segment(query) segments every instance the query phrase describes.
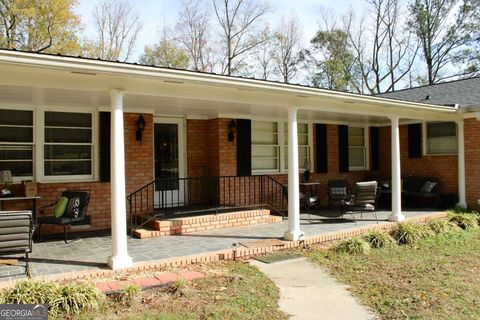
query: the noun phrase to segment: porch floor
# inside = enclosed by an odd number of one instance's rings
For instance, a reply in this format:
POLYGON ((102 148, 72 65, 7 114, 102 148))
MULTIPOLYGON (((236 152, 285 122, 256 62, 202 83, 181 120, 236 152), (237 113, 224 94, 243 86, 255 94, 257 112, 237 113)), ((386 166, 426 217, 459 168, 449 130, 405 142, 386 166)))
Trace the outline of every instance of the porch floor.
MULTIPOLYGON (((282 238, 288 226, 288 220, 277 223, 206 231, 183 235, 144 239, 128 238, 128 250, 135 263, 210 252, 232 248, 232 243, 258 240, 282 238)), ((34 244, 30 261, 33 276, 42 276, 93 269, 107 268, 106 262, 111 253, 111 236, 98 236, 75 239, 67 245, 61 239, 34 244)), ((335 231, 345 230, 376 223, 373 215, 369 213, 364 214, 362 220, 358 214, 356 226, 350 215, 345 215, 345 220, 329 217, 329 212, 313 212, 309 215, 302 212, 301 219, 301 228, 307 237, 335 231)), ((23 266, 2 266, 0 268, 0 282, 25 278, 23 266)), ((404 211, 406 218, 430 214, 437 211, 404 211)), ((379 221, 386 221, 389 211, 377 211, 379 221)), ((19 265, 23 265, 24 261, 20 261, 19 265)))

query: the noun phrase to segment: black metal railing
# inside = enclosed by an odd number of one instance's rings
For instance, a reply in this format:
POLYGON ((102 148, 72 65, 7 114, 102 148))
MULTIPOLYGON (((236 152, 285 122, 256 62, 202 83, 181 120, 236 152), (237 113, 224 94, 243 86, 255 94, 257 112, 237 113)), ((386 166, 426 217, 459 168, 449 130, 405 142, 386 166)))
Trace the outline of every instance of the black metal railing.
POLYGON ((267 175, 243 176, 233 176, 173 178, 155 179, 127 196, 129 212, 129 224, 130 230, 142 227, 155 218, 159 220, 183 216, 192 216, 213 213, 226 212, 241 209, 265 208, 270 209, 272 213, 284 216, 286 199, 280 182, 267 175))

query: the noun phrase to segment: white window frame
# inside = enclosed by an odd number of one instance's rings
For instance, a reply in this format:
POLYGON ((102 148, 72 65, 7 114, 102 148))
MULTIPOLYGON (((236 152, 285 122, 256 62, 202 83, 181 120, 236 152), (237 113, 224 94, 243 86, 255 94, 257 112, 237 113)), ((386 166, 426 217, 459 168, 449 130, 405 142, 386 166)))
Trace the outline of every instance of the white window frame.
POLYGON ((457 155, 458 153, 458 125, 453 121, 425 121, 423 122, 422 123, 422 143, 423 155, 426 156, 438 156, 453 155, 457 155), (437 123, 440 122, 450 122, 455 123, 456 129, 456 136, 455 134, 457 146, 457 151, 455 152, 443 153, 429 153, 428 148, 428 143, 427 124, 430 123, 437 123))
POLYGON ((40 182, 86 182, 98 180, 98 156, 99 152, 98 145, 98 110, 90 108, 79 108, 57 107, 37 107, 36 123, 38 124, 35 130, 37 138, 36 159, 38 159, 35 164, 36 170, 36 180, 40 182), (89 175, 67 175, 49 176, 45 175, 45 169, 44 165, 45 161, 44 153, 45 139, 45 112, 55 112, 78 113, 89 113, 92 117, 92 173, 89 175))
MULTIPOLYGON (((368 126, 360 125, 354 125, 350 124, 349 123, 348 128, 362 128, 364 133, 364 147, 363 145, 364 153, 364 166, 358 167, 360 166, 350 166, 350 162, 349 165, 349 171, 362 171, 369 170, 370 166, 369 155, 369 128, 368 126)), ((351 146, 350 145, 350 138, 348 146, 348 147, 350 151, 351 146)))
MULTIPOLYGON (((19 176, 13 177, 13 184, 17 184, 24 180, 32 180, 36 175, 36 151, 37 147, 36 140, 36 111, 33 107, 23 106, 4 104, 0 104, 0 109, 7 110, 31 111, 32 111, 33 122, 32 127, 33 125, 32 131, 33 129, 32 136, 33 134, 32 141, 32 162, 33 162, 32 166, 33 176, 19 176)), ((12 143, 12 145, 17 145, 20 143, 12 143)), ((21 143, 19 144, 30 145, 26 143, 21 143)))
MULTIPOLYGON (((277 153, 277 164, 278 170, 266 169, 256 169, 258 170, 253 169, 253 149, 254 143, 253 145, 253 141, 251 145, 252 151, 251 149, 252 156, 251 154, 252 162, 252 174, 271 174, 280 173, 281 171, 283 151, 282 144, 284 143, 282 131, 280 130, 284 130, 280 122, 274 121, 263 120, 257 119, 259 120, 252 120, 252 122, 268 122, 277 124, 277 145, 266 145, 275 148, 277 153)), ((253 137, 253 130, 252 128, 251 133, 253 137)), ((262 145, 257 145, 260 146, 262 145)))
MULTIPOLYGON (((289 172, 286 168, 288 159, 286 159, 287 155, 287 148, 288 136, 285 132, 285 126, 288 126, 288 123, 285 123, 285 119, 278 119, 276 120, 255 118, 250 121, 255 122, 269 122, 277 124, 278 137, 278 141, 276 146, 279 159, 278 160, 278 170, 274 170, 266 169, 256 170, 252 168, 252 175, 267 174, 285 174, 289 172)), ((314 168, 313 141, 313 127, 312 122, 304 121, 298 121, 299 124, 307 124, 308 128, 308 151, 310 163, 310 172, 314 172, 314 168)), ((299 168, 300 172, 304 172, 306 169, 299 168)), ((252 151, 252 161, 253 159, 253 149, 252 151)))

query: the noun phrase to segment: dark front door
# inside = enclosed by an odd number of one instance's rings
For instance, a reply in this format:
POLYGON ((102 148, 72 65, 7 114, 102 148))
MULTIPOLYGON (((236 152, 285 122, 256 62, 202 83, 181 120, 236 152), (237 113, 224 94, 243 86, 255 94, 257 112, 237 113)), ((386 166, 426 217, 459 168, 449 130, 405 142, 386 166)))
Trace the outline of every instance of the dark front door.
POLYGON ((182 176, 181 173, 179 139, 179 123, 154 123, 154 151, 155 173, 155 178, 161 181, 156 184, 155 203, 161 206, 181 206, 185 204, 183 183, 178 179, 182 176))

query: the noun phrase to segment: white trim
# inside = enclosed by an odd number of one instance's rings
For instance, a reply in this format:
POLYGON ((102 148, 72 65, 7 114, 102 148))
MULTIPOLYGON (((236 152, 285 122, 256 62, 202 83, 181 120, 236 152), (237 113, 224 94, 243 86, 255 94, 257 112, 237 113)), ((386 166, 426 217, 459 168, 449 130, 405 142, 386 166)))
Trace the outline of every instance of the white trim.
MULTIPOLYGON (((350 127, 357 128, 363 128, 364 136, 364 147, 363 145, 364 151, 364 163, 365 165, 361 167, 351 167, 349 163, 349 171, 369 171, 370 169, 369 153, 370 149, 370 142, 369 138, 370 138, 369 130, 369 126, 362 125, 364 126, 348 126, 349 129, 350 127)), ((349 143, 348 148, 350 148, 350 140, 349 143)))
MULTIPOLYGON (((153 119, 153 125, 158 124, 178 124, 178 138, 179 160, 179 178, 185 178, 187 173, 186 168, 187 170, 187 159, 186 152, 187 154, 186 143, 186 127, 184 118, 168 118, 164 117, 154 116, 153 119)), ((153 158, 155 155, 155 140, 154 142, 155 135, 154 128, 152 128, 153 140, 153 146, 152 150, 153 154, 153 158)), ((153 165, 153 175, 155 178, 155 165, 153 165)))
POLYGON ((35 129, 36 135, 36 139, 35 143, 36 149, 36 160, 35 165, 36 171, 35 175, 36 181, 44 183, 49 182, 85 182, 98 180, 99 164, 99 126, 98 121, 99 121, 97 108, 89 107, 87 108, 54 106, 50 107, 40 106, 35 108, 37 115, 35 119, 37 125, 35 129), (45 130, 45 112, 85 113, 91 114, 92 128, 92 142, 91 175, 79 175, 49 176, 45 175, 45 169, 44 165, 45 161, 44 154, 45 138, 44 134, 45 130))
POLYGON ((295 95, 300 102, 309 98, 332 99, 336 101, 342 101, 362 103, 368 103, 380 107, 398 107, 405 110, 432 111, 439 113, 457 114, 458 109, 449 107, 394 100, 381 97, 362 95, 316 88, 250 79, 230 77, 163 68, 156 68, 145 66, 122 63, 111 62, 60 56, 46 55, 14 51, 0 50, 0 63, 5 64, 33 67, 41 67, 56 68, 76 72, 94 73, 93 77, 109 75, 114 76, 133 76, 148 79, 159 79, 165 82, 174 80, 177 82, 235 87, 243 89, 258 89, 276 93, 295 95))
MULTIPOLYGON (((124 114, 127 113, 149 114, 153 114, 155 113, 154 109, 140 109, 133 107, 125 107, 124 110, 124 114)), ((99 112, 110 112, 111 110, 112 109, 108 106, 99 106, 98 109, 99 112)))
MULTIPOLYGON (((287 157, 286 146, 286 141, 289 139, 285 133, 286 124, 284 118, 272 118, 258 117, 254 117, 250 119, 253 122, 262 122, 277 123, 278 144, 276 145, 279 158, 277 162, 278 166, 278 170, 263 169, 255 170, 252 167, 252 175, 257 175, 268 174, 270 175, 281 174, 283 175, 288 173, 288 169, 286 169, 286 164, 285 162, 287 157)), ((315 159, 314 158, 313 130, 313 121, 303 121, 299 120, 298 124, 307 124, 307 133, 308 145, 307 145, 310 164, 310 172, 314 172, 315 159)), ((299 167, 299 172, 303 173, 305 169, 299 167)), ((252 157, 253 160, 253 154, 252 157)))

